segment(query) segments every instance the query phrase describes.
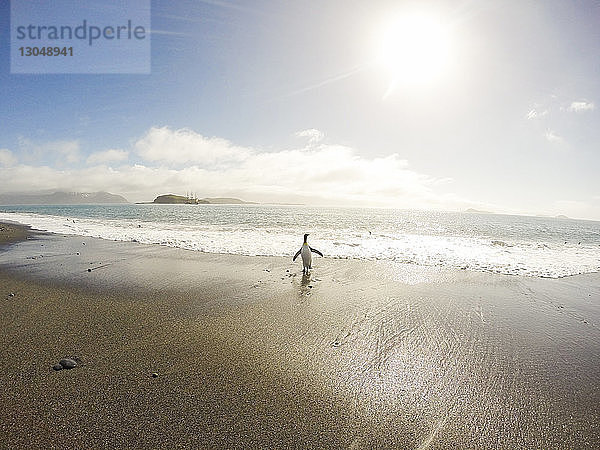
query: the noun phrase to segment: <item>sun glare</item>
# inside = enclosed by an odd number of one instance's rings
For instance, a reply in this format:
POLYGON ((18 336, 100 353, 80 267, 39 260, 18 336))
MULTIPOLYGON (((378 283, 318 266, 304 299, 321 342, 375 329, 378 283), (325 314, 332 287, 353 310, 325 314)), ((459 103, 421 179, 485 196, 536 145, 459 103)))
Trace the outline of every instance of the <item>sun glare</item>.
POLYGON ((433 16, 413 13, 397 16, 387 22, 381 27, 377 42, 377 61, 386 73, 390 81, 387 95, 395 89, 404 86, 429 85, 444 75, 446 71, 450 54, 450 36, 443 24, 433 16))

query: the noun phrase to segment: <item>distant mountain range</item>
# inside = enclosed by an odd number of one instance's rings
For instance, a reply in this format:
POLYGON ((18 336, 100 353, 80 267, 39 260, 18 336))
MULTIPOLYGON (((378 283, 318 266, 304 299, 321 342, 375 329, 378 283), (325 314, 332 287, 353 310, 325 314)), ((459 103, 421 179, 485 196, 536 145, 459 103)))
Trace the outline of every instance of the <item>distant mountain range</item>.
POLYGON ((90 193, 72 192, 63 192, 59 191, 54 193, 44 194, 0 194, 0 204, 7 205, 59 205, 82 204, 104 204, 127 203, 129 202, 122 196, 105 192, 94 192, 90 193))

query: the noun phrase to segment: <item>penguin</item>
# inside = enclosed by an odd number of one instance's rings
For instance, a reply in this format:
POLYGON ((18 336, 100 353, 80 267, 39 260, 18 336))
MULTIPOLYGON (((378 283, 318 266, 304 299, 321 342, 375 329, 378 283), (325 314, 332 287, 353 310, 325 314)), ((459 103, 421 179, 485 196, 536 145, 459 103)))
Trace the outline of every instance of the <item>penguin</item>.
POLYGON ((323 257, 323 254, 319 251, 315 249, 310 247, 307 242, 307 238, 310 234, 304 234, 304 242, 301 248, 298 250, 293 258, 294 262, 299 255, 303 256, 302 257, 303 265, 303 273, 308 273, 309 269, 312 269, 312 258, 311 251, 323 257))

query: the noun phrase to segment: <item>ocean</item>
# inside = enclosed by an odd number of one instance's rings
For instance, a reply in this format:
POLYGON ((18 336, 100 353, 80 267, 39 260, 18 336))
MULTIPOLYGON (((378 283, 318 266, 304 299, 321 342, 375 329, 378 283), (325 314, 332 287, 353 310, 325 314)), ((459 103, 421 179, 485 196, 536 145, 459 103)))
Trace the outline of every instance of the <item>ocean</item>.
POLYGON ((263 205, 188 205, 127 204, 123 205, 11 206, 0 206, 0 219, 30 225, 35 229, 61 234, 77 235, 168 246, 211 253, 292 257, 301 246, 303 233, 310 233, 309 244, 324 253, 326 258, 352 258, 370 260, 388 260, 400 263, 453 268, 522 276, 555 278, 600 271, 600 222, 571 219, 490 214, 361 208, 345 208, 263 205))

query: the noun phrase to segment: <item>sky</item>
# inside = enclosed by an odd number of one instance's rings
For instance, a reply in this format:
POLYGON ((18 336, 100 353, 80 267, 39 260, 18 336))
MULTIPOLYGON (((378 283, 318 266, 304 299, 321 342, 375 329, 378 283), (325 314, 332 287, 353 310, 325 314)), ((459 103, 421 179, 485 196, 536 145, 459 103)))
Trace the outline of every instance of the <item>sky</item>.
POLYGON ((559 215, 600 221, 600 2, 583 0, 423 1, 418 2, 333 0, 307 1, 161 0, 151 1, 150 73, 20 74, 10 72, 10 5, 0 1, 0 161, 1 193, 53 191, 107 191, 125 196, 129 201, 148 201, 161 194, 195 192, 199 197, 234 196, 248 201, 447 210, 478 209, 503 213, 559 215))

